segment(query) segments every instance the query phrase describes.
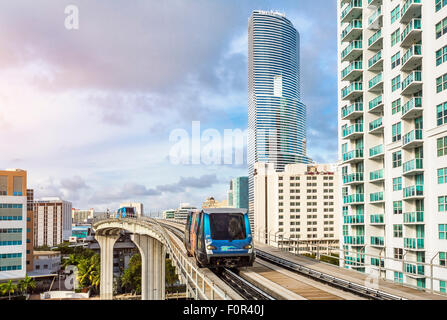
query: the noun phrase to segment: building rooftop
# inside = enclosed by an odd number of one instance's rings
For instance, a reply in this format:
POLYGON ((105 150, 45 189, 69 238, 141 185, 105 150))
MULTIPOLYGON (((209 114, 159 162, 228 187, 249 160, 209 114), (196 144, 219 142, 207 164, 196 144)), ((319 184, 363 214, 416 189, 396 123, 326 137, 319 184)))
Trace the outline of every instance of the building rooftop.
POLYGON ((33 255, 36 256, 52 255, 54 256, 62 254, 58 251, 33 251, 33 255))

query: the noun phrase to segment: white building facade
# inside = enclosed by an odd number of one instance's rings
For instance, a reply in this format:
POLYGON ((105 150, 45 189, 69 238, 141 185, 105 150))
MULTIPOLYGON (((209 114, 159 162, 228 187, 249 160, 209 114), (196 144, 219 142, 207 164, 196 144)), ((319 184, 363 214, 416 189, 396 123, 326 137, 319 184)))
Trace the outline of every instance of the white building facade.
POLYGON ((43 198, 34 202, 34 239, 35 246, 55 246, 65 241, 68 241, 72 234, 72 203, 56 197, 43 198))
POLYGON ((330 246, 338 249, 339 231, 338 220, 336 214, 336 209, 338 205, 336 195, 338 184, 337 165, 329 164, 287 164, 283 172, 276 172, 273 165, 269 163, 256 163, 254 167, 254 192, 255 196, 254 209, 254 232, 257 236, 262 233, 280 236, 292 240, 298 240, 304 244, 314 244, 318 243, 324 247, 330 246))
POLYGON ((447 196, 447 186, 445 177, 447 165, 447 37, 447 10, 440 0, 427 1, 415 0, 337 0, 338 15, 339 155, 343 181, 339 194, 341 204, 339 208, 340 217, 343 221, 341 237, 344 252, 342 265, 400 283, 421 288, 428 288, 440 292, 446 292, 447 213, 445 207, 447 196))
POLYGON ((137 216, 138 217, 144 216, 144 208, 142 203, 132 202, 128 202, 126 203, 122 203, 121 202, 120 207, 131 207, 135 209, 135 213, 137 216))

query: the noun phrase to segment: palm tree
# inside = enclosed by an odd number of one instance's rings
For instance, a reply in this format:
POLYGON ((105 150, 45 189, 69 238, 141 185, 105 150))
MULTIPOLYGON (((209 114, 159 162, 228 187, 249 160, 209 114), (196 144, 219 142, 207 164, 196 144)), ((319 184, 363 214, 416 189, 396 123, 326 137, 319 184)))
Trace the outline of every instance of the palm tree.
POLYGON ((33 278, 29 277, 26 275, 24 279, 19 281, 19 286, 20 290, 24 293, 28 293, 29 289, 34 290, 36 287, 36 282, 33 278))
POLYGON ((3 295, 4 295, 8 294, 9 298, 10 301, 11 299, 11 294, 15 294, 14 293, 17 289, 17 285, 12 282, 12 280, 9 280, 9 281, 0 285, 0 290, 3 295))
POLYGON ((74 254, 70 254, 67 260, 66 258, 63 263, 63 267, 65 268, 69 265, 75 265, 75 266, 79 264, 79 257, 78 257, 74 254))
POLYGON ((91 257, 83 259, 79 262, 78 267, 78 279, 81 286, 84 287, 94 286, 96 289, 99 285, 100 281, 100 259, 98 254, 96 254, 91 257))

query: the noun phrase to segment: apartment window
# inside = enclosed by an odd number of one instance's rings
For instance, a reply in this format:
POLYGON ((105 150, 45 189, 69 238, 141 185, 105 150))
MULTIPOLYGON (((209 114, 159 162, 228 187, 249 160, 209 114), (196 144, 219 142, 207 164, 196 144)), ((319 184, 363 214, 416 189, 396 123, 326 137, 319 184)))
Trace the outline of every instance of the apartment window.
POLYGON ((398 260, 402 260, 403 258, 403 249, 401 248, 394 248, 394 258, 398 260))
POLYGON ((444 62, 447 61, 447 46, 444 46, 444 47, 436 51, 436 66, 438 66, 444 62))
POLYGON ((394 282, 399 283, 401 283, 402 285, 403 281, 403 274, 404 273, 395 271, 394 274, 394 282))
POLYGON ((400 58, 400 52, 397 53, 391 57, 391 68, 393 69, 398 66, 399 66, 401 61, 400 58))
POLYGON ((392 158, 393 164, 392 162, 393 168, 400 167, 402 164, 402 155, 401 151, 397 151, 392 154, 392 158))
POLYGON ((443 20, 436 24, 435 29, 436 39, 440 38, 440 37, 446 33, 447 33, 447 18, 444 18, 443 20))
POLYGON ((440 292, 445 293, 446 293, 446 281, 440 280, 440 292))
POLYGON ((447 168, 442 168, 437 170, 438 180, 438 184, 442 184, 447 183, 447 168))
POLYGON ((21 196, 23 195, 22 191, 23 179, 22 177, 13 177, 13 195, 16 196, 21 196))
POLYGON ((402 214, 402 201, 394 201, 393 204, 393 214, 402 214))
POLYGON ((440 252, 439 255, 439 264, 442 266, 447 266, 447 252, 440 252))
POLYGON ((439 232, 439 239, 442 240, 446 240, 447 238, 447 224, 439 224, 438 228, 439 232))
POLYGON ((401 84, 400 79, 400 75, 398 75, 398 76, 392 79, 392 92, 393 92, 398 89, 399 89, 401 84))
POLYGON ((7 188, 8 184, 7 180, 7 176, 0 176, 0 196, 6 196, 7 194, 7 188))
POLYGON ((401 140, 401 122, 398 122, 392 126, 392 140, 393 142, 401 140))
POLYGON ((401 224, 395 224, 397 225, 393 225, 393 236, 396 238, 402 238, 403 236, 403 229, 401 224))
POLYGON ((445 137, 437 139, 437 155, 438 157, 442 156, 447 155, 447 136, 445 136, 445 137))
POLYGON ((444 75, 437 78, 436 79, 436 92, 438 93, 442 91, 447 89, 447 74, 444 74, 444 75))
POLYGON ((436 12, 440 10, 445 6, 447 5, 447 0, 435 0, 435 8, 436 12))
POLYGON ((400 40, 400 29, 399 27, 396 31, 391 34, 391 46, 393 46, 399 42, 400 40))
POLYGON ((402 190, 402 177, 396 177, 398 178, 393 178, 393 191, 397 191, 402 190))
POLYGON ((391 24, 392 24, 397 20, 400 18, 400 5, 397 5, 391 12, 391 24))
POLYGON ((447 200, 447 196, 441 196, 439 197, 438 198, 438 212, 446 212, 446 206, 447 200))
POLYGON ((401 111, 401 100, 400 98, 392 102, 392 113, 393 115, 401 111))

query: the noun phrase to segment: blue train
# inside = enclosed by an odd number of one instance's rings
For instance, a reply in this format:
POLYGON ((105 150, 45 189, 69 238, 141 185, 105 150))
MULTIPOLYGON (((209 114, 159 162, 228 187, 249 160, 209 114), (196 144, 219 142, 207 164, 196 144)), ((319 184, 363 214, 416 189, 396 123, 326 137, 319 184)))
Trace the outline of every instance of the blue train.
POLYGON ((135 210, 135 208, 131 207, 122 207, 120 208, 119 208, 115 216, 115 218, 127 218, 136 217, 135 210))
POLYGON ((255 258, 252 235, 246 209, 220 208, 190 211, 186 222, 184 244, 189 256, 194 256, 199 267, 208 267, 212 268, 221 267, 239 267, 252 266, 255 258))

